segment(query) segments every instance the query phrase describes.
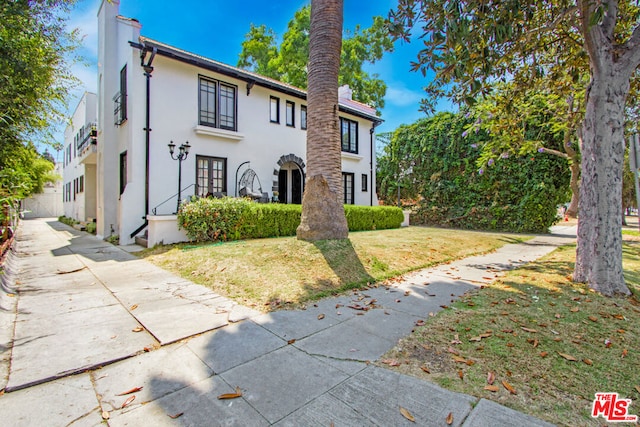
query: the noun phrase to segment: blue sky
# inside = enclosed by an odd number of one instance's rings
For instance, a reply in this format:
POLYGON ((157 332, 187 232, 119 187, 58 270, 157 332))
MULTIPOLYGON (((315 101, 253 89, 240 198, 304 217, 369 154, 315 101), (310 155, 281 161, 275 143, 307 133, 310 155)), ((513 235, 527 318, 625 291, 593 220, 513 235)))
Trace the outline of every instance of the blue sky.
MULTIPOLYGON (((256 25, 264 24, 273 29, 279 37, 283 35, 295 12, 310 0, 286 0, 276 1, 254 0, 227 1, 215 0, 120 0, 120 15, 138 19, 142 26, 141 34, 191 52, 232 65, 236 65, 242 42, 252 23, 256 25)), ((425 115, 417 110, 424 93, 422 89, 428 82, 420 73, 409 72, 410 61, 414 59, 421 42, 407 43, 397 41, 393 53, 387 53, 383 59, 367 68, 368 72, 378 74, 387 83, 386 105, 381 115, 385 122, 378 128, 378 132, 392 131, 402 124, 412 123, 425 115)), ((78 28, 84 37, 81 54, 86 58, 87 65, 76 65, 73 70, 82 83, 70 105, 70 112, 74 109, 79 97, 85 90, 96 92, 97 12, 100 0, 79 0, 70 17, 69 24, 71 28, 78 28)), ((371 26, 372 17, 376 15, 386 16, 389 10, 395 6, 397 0, 344 0, 344 29, 353 29, 358 23, 363 28, 371 26)))

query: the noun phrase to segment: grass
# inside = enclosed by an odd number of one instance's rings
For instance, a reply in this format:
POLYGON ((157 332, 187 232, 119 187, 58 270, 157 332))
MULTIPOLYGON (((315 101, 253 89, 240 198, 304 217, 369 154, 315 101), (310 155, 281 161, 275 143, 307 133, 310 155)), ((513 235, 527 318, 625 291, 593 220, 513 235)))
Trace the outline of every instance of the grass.
POLYGON ((262 239, 211 244, 181 244, 157 247, 143 251, 137 254, 159 266, 197 283, 205 285, 222 295, 232 298, 241 303, 264 311, 300 304, 388 278, 410 271, 493 250, 507 243, 524 241, 529 237, 503 234, 416 227, 409 228, 351 233, 347 241, 325 241, 313 243, 299 241, 294 237, 262 239))
POLYGON ((571 281, 575 257, 575 246, 562 247, 545 258, 512 272, 487 287, 473 291, 432 318, 381 359, 397 359, 401 364, 393 369, 435 382, 446 388, 491 400, 556 424, 576 426, 603 426, 604 418, 594 419, 589 415, 595 392, 618 392, 622 398, 632 398, 629 414, 640 415, 640 243, 625 241, 623 251, 625 279, 634 295, 627 298, 607 298, 571 281), (493 392, 485 389, 489 372, 494 373, 497 390, 493 392), (510 393, 502 381, 512 386, 517 394, 510 393))

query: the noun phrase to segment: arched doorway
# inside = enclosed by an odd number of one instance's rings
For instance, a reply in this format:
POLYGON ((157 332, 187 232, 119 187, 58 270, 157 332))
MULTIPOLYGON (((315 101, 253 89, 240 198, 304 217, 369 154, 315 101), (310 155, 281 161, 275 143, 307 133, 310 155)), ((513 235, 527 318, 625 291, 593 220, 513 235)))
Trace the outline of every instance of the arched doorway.
POLYGON ((274 170, 274 181, 273 190, 278 192, 278 202, 288 204, 301 204, 304 187, 304 178, 305 180, 304 169, 305 165, 302 159, 292 154, 281 157, 278 163, 278 168, 274 170))

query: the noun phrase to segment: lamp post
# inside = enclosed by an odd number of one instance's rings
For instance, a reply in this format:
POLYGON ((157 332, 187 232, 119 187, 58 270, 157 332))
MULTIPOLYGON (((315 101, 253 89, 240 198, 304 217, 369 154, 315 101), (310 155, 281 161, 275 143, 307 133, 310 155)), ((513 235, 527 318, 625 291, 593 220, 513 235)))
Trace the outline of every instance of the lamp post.
POLYGON ((182 161, 186 159, 189 153, 190 146, 188 141, 181 145, 178 149, 178 154, 174 156, 175 150, 175 145, 172 140, 168 145, 170 154, 173 160, 178 160, 179 164, 178 179, 178 193, 176 213, 178 212, 180 206, 181 200, 181 165, 182 161))

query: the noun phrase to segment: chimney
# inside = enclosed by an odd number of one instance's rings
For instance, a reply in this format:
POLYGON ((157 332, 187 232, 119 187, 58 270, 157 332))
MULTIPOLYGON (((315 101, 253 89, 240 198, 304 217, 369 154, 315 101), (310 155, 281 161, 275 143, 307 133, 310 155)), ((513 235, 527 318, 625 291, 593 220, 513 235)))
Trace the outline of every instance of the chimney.
POLYGON ((353 90, 348 86, 350 85, 344 85, 339 87, 338 92, 339 99, 343 99, 352 100, 352 98, 353 90))

